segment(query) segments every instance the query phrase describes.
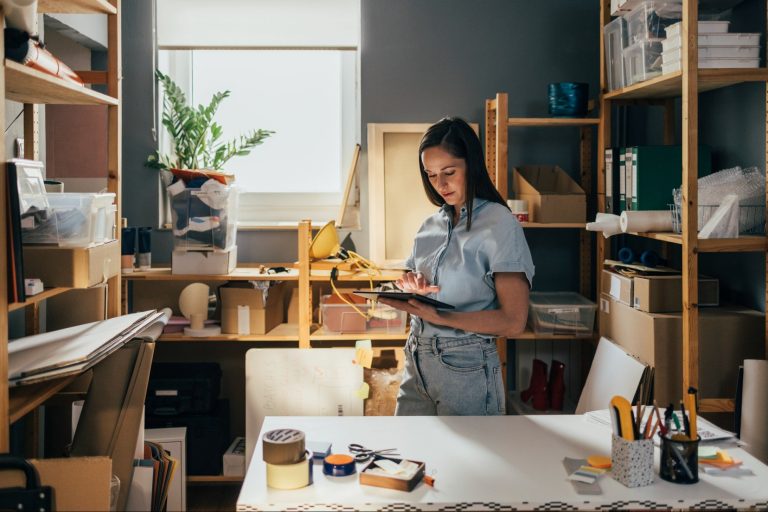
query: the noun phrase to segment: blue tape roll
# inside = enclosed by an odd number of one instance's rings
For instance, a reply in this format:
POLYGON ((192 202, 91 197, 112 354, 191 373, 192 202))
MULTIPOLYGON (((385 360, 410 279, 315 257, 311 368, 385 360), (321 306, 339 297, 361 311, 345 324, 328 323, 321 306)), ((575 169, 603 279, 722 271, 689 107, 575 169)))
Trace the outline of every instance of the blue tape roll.
POLYGON ((635 253, 630 247, 624 247, 619 250, 618 255, 619 260, 623 263, 628 264, 632 264, 635 260, 635 253))
POLYGON ((328 476, 341 477, 352 475, 356 472, 356 467, 354 458, 348 455, 336 454, 332 454, 323 459, 323 473, 328 476))
POLYGON ((641 255, 640 260, 642 264, 648 267, 652 268, 657 266, 660 262, 660 257, 655 251, 651 250, 645 250, 641 255))

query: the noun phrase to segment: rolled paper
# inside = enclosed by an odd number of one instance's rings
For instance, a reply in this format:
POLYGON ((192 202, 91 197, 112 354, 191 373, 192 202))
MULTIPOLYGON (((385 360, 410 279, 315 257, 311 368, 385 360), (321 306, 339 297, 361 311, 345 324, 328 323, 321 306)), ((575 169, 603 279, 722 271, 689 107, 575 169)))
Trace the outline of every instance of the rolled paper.
POLYGON ((621 213, 620 220, 620 224, 622 232, 671 232, 673 229, 671 212, 667 210, 659 211, 625 211, 621 213))

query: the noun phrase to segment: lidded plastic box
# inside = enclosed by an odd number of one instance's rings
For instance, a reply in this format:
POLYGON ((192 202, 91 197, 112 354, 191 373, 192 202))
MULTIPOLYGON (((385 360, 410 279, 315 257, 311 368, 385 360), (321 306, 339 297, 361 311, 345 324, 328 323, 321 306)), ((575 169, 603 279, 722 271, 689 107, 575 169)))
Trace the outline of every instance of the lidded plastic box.
POLYGON ((214 185, 210 187, 183 189, 171 196, 171 207, 174 239, 174 250, 215 251, 227 251, 236 244, 238 201, 238 191, 235 187, 214 185))
POLYGON ((642 41, 629 46, 624 51, 625 86, 644 81, 659 75, 662 73, 662 44, 660 40, 654 41, 642 41))
POLYGON ((42 243, 57 244, 62 247, 87 247, 115 239, 116 210, 114 193, 47 193, 47 197, 51 213, 45 222, 41 223, 33 230, 24 233, 24 243, 42 243))
MULTIPOLYGON (((730 21, 698 21, 698 34, 728 33, 730 21)), ((665 32, 667 38, 680 38, 682 30, 682 22, 678 22, 666 27, 665 32)))
POLYGON ((607 85, 609 90, 619 89, 624 87, 624 68, 623 51, 627 44, 627 30, 626 21, 623 17, 619 17, 604 26, 604 39, 607 70, 607 85))
POLYGON ((628 44, 631 45, 639 42, 666 38, 665 28, 676 23, 682 19, 682 0, 646 0, 626 15, 628 34, 628 44))
POLYGON ((540 334, 589 335, 593 333, 594 322, 597 305, 575 292, 531 292, 529 299, 529 320, 535 333, 540 334))
POLYGON ((327 332, 336 333, 405 333, 407 314, 404 312, 380 303, 375 304, 365 301, 359 303, 353 302, 360 297, 352 299, 354 306, 341 302, 331 295, 322 295, 320 302, 320 321, 327 332))

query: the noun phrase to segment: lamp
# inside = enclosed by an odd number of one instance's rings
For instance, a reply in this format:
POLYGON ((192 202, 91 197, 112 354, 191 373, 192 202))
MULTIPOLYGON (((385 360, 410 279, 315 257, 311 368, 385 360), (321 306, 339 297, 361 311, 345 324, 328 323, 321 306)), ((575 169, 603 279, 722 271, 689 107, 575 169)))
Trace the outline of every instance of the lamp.
POLYGON ((335 221, 331 220, 324 225, 317 233, 310 244, 309 253, 309 259, 316 260, 329 258, 338 254, 341 249, 337 232, 335 226, 335 221))
POLYGON ((179 297, 179 308, 183 316, 190 321, 190 326, 183 329, 186 336, 197 337, 215 336, 221 334, 221 328, 218 326, 205 326, 205 321, 208 315, 209 286, 202 283, 192 283, 184 288, 179 297))

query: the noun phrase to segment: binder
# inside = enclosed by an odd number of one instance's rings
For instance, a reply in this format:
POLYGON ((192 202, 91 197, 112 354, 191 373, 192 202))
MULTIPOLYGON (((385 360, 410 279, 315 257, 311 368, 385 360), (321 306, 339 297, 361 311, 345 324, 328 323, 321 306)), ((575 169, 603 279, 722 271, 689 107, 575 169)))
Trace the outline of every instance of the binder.
MULTIPOLYGON (((631 148, 632 160, 632 191, 628 203, 628 209, 637 210, 667 210, 673 202, 673 189, 681 187, 682 179, 682 146, 678 145, 640 146, 631 148)), ((698 157, 698 177, 705 176, 711 172, 711 149, 705 145, 700 145, 698 157)))

